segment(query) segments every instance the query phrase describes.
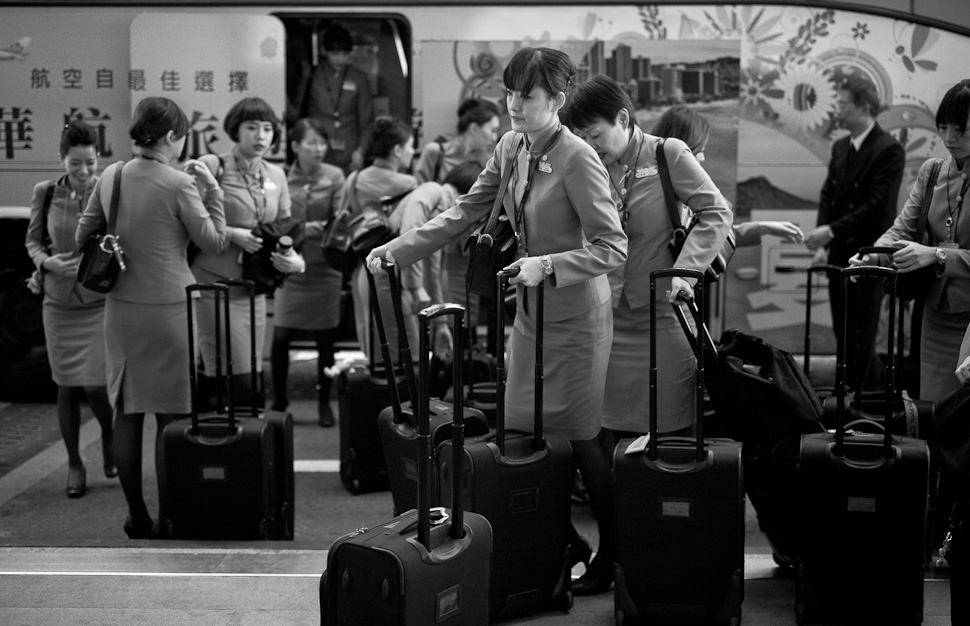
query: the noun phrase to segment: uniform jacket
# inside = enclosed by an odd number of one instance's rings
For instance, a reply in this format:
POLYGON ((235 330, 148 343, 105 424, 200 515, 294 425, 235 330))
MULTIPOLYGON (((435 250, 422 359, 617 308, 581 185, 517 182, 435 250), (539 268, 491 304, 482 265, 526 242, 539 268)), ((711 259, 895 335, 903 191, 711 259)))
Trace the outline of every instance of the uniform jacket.
MULTIPOLYGON (((79 220, 87 200, 95 189, 97 177, 89 178, 84 190, 78 193, 70 188, 65 175, 55 181, 46 181, 37 184, 33 191, 30 217, 26 237, 26 248, 35 266, 40 269, 43 262, 50 256, 62 253, 79 253, 79 246, 74 242, 79 220), (47 217, 47 233, 43 232, 43 204, 49 185, 55 186, 47 217)), ((103 302, 104 295, 89 290, 79 285, 74 276, 63 276, 42 270, 44 278, 43 283, 44 297, 62 305, 87 305, 103 302)))
MULTIPOLYGON (((524 236, 520 238, 519 256, 550 255, 554 270, 545 290, 545 319, 550 322, 566 320, 600 306, 610 298, 609 281, 605 275, 624 261, 627 253, 627 239, 622 230, 615 205, 610 196, 610 185, 607 173, 593 149, 565 128, 558 125, 537 137, 534 145, 524 145, 517 159, 510 159, 510 149, 518 134, 510 130, 499 142, 490 160, 469 193, 458 198, 456 205, 418 229, 406 233, 388 245, 395 260, 403 266, 409 265, 456 239, 474 224, 488 216, 501 184, 502 173, 509 167, 517 167, 519 183, 524 183, 527 175, 526 151, 538 156, 561 127, 561 136, 545 156, 546 166, 537 169, 528 200, 524 208, 524 236)), ((510 183, 502 203, 503 212, 514 222, 515 199, 522 191, 510 183)), ((516 296, 520 301, 527 291, 519 285, 516 296)))
POLYGON ((330 145, 325 160, 341 167, 346 167, 354 150, 361 147, 366 155, 370 147, 374 116, 373 97, 367 76, 363 71, 348 65, 341 76, 336 76, 328 64, 324 62, 314 68, 306 70, 294 102, 304 108, 304 115, 320 120, 325 127, 330 145))
POLYGON ((834 142, 827 177, 821 192, 817 226, 829 225, 835 237, 829 244, 829 263, 845 267, 861 246, 870 246, 892 224, 896 214, 898 193, 905 164, 905 151, 895 139, 876 124, 862 144, 857 154, 849 157, 850 137, 845 137, 834 142))
MULTIPOLYGON (((954 212, 955 241, 960 249, 947 249, 947 256, 942 270, 938 269, 926 295, 926 305, 938 311, 961 312, 970 311, 970 207, 964 206, 958 213, 955 198, 959 193, 966 176, 970 175, 970 162, 966 163, 961 172, 951 157, 943 162, 934 190, 927 221, 927 245, 937 245, 945 240, 947 231, 945 223, 951 208, 954 212)), ((904 207, 889 229, 874 243, 878 246, 889 245, 896 241, 910 241, 914 239, 932 159, 922 164, 904 207)))
MULTIPOLYGON (((616 305, 624 295, 632 310, 650 304, 649 276, 652 271, 673 266, 701 270, 707 268, 723 245, 733 223, 733 216, 727 201, 683 141, 673 138, 665 139, 664 149, 672 184, 679 201, 686 205, 697 218, 697 223, 686 240, 677 259, 673 257, 669 244, 673 231, 657 166, 656 156, 660 138, 643 132, 635 125, 625 154, 607 168, 614 183, 614 199, 619 199, 619 189, 627 189, 622 210, 629 213, 626 228, 629 239, 628 257, 624 265, 614 270, 609 276, 616 305)), ((658 300, 666 297, 658 285, 658 300)))
MULTIPOLYGON (((205 252, 217 253, 228 248, 228 237, 223 210, 223 194, 221 190, 206 192, 204 204, 193 177, 168 165, 164 157, 150 150, 142 149, 142 153, 155 158, 136 158, 124 164, 117 221, 117 232, 127 265, 127 272, 121 273, 108 298, 143 304, 168 304, 185 301, 185 287, 196 282, 188 266, 185 251, 190 239, 205 252)), ((107 227, 106 211, 110 207, 113 181, 118 172, 118 165, 107 167, 80 219, 76 235, 78 246, 93 233, 107 227)))

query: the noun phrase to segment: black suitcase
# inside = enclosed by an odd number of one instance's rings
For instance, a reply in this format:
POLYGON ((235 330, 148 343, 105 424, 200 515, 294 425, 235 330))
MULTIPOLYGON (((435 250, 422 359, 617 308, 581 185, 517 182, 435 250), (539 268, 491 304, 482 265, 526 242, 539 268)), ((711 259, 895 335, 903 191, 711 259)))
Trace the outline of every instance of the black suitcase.
MULTIPOLYGON (((443 505, 448 506, 454 501, 456 482, 463 486, 461 492, 467 509, 485 516, 492 523, 493 537, 490 619, 495 620, 533 611, 553 609, 568 611, 572 604, 570 569, 567 565, 567 550, 571 537, 571 491, 574 471, 571 444, 563 437, 542 432, 542 342, 543 294, 541 282, 537 289, 537 323, 535 381, 535 425, 533 433, 506 431, 504 421, 505 371, 503 350, 499 350, 497 360, 498 412, 496 433, 468 440, 466 445, 463 478, 456 481, 451 443, 446 441, 439 446, 437 455, 443 505)), ((507 281, 517 270, 499 274, 497 291, 502 292, 507 281)), ((504 317, 499 317, 498 336, 504 337, 504 317)))
MULTIPOLYGON (((389 380, 388 387, 391 392, 391 405, 383 409, 378 417, 378 425, 394 506, 394 513, 399 514, 417 507, 417 476, 418 448, 417 419, 411 402, 403 402, 389 380)), ((412 364, 412 356, 405 328, 400 287, 394 265, 385 262, 383 266, 389 281, 399 346, 399 363, 412 364)), ((452 416, 452 405, 434 398, 430 391, 430 373, 429 377, 429 418, 432 449, 451 436, 452 416)), ((390 376, 392 361, 382 314, 376 291, 374 278, 368 271, 368 279, 371 290, 371 299, 385 370, 390 376)), ((489 429, 486 419, 480 411, 466 407, 463 419, 466 436, 475 437, 488 433, 489 429)), ((413 367, 403 367, 411 398, 417 397, 417 392, 413 367)), ((438 506, 440 501, 437 480, 432 480, 431 505, 438 506)))
MULTIPOLYGON (((893 435, 891 429, 884 429, 882 434, 847 432, 845 428, 845 340, 839 340, 836 377, 837 421, 835 432, 802 436, 798 467, 796 609, 796 622, 802 625, 819 613, 840 620, 873 622, 883 624, 918 624, 922 623, 924 543, 929 481, 929 450, 923 440, 893 435)), ((851 277, 879 273, 887 277, 891 293, 889 316, 890 326, 895 322, 896 306, 895 296, 896 272, 890 268, 854 267, 841 271, 842 310, 840 317, 845 318, 846 284, 851 277)), ((890 340, 884 415, 891 416, 893 400, 893 346, 890 340)))
MULTIPOLYGON (((492 535, 489 522, 481 515, 463 512, 460 498, 453 498, 456 504, 449 513, 444 509, 430 509, 432 454, 428 414, 428 350, 429 319, 441 315, 454 314, 458 334, 462 334, 461 321, 463 308, 457 305, 437 305, 421 311, 421 404, 419 415, 418 507, 368 529, 359 529, 336 540, 329 550, 326 570, 320 580, 321 625, 326 626, 368 625, 422 626, 440 624, 444 626, 484 625, 488 623, 489 572, 492 535)), ((455 466, 461 468, 463 443, 462 400, 460 394, 456 398, 451 432, 455 466)))
MULTIPOLYGON (((618 626, 645 623, 693 623, 740 624, 743 595, 745 504, 742 474, 741 444, 731 439, 703 437, 702 412, 705 351, 703 344, 703 272, 686 269, 667 269, 651 272, 651 319, 656 319, 656 279, 676 276, 696 278, 698 306, 693 309, 698 338, 693 342, 697 359, 696 396, 697 407, 696 438, 657 437, 657 353, 650 349, 650 431, 646 437, 620 440, 614 451, 615 508, 616 512, 615 616, 618 626)), ((656 324, 651 325, 651 344, 656 347, 656 324)))
MULTIPOLYGON (((402 373, 391 370, 395 386, 388 385, 391 378, 382 366, 377 365, 373 351, 374 342, 370 341, 371 350, 366 367, 355 366, 340 373, 337 382, 340 447, 340 475, 343 486, 352 494, 388 490, 390 486, 388 471, 378 426, 378 417, 384 409, 393 404, 392 391, 397 397, 411 399, 406 377, 402 373)), ((374 328, 373 316, 376 307, 371 306, 370 330, 374 328)))
POLYGON ((195 361, 192 295, 195 291, 210 290, 216 292, 216 378, 221 380, 221 331, 219 304, 222 299, 226 333, 226 372, 232 378, 231 349, 228 339, 229 309, 229 286, 196 284, 186 287, 189 331, 190 372, 193 401, 190 420, 177 420, 167 424, 162 434, 162 455, 164 466, 160 471, 164 477, 168 535, 176 539, 215 539, 238 540, 274 538, 282 523, 279 518, 283 498, 279 492, 277 445, 274 427, 264 419, 237 419, 233 398, 232 385, 228 385, 228 411, 222 415, 221 384, 217 386, 217 408, 215 413, 202 416, 197 413, 198 385, 195 361))

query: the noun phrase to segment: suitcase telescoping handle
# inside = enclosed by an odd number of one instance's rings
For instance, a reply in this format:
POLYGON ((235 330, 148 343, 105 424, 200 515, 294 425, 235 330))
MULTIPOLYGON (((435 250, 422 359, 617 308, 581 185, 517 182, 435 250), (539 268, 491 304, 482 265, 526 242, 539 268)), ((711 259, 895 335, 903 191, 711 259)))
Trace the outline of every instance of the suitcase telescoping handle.
MULTIPOLYGON (((505 442, 506 437, 505 420, 505 397, 506 387, 505 350, 505 324, 504 297, 509 279, 519 274, 520 267, 506 268, 497 273, 495 306, 496 312, 497 339, 498 343, 496 359, 496 443, 502 456, 506 455, 505 442)), ((540 282, 536 287, 536 308, 534 396, 534 423, 532 449, 535 453, 545 449, 545 441, 543 437, 543 335, 544 313, 544 283, 540 282)))
MULTIPOLYGON (((896 284, 898 273, 895 269, 875 266, 856 266, 843 269, 840 274, 840 304, 839 317, 843 324, 843 331, 838 338, 837 349, 836 382, 837 420, 836 439, 833 454, 844 457, 846 358, 846 336, 849 326, 847 315, 847 293, 849 280, 854 277, 884 277, 888 281, 890 298, 888 327, 893 328, 896 321, 896 284)), ((884 458, 889 459, 893 457, 891 421, 893 410, 895 379, 895 343, 890 331, 889 339, 886 380, 884 436, 884 458)))
MULTIPOLYGON (((255 302, 256 288, 254 281, 246 279, 222 279, 217 283, 231 287, 242 287, 247 289, 249 300, 250 330, 250 358, 251 380, 251 404, 250 408, 252 416, 257 417, 259 412, 258 400, 259 382, 257 369, 256 306, 255 302)), ((229 322, 227 317, 227 346, 229 341, 229 322)), ((233 406, 231 401, 229 406, 233 406)), ((230 381, 230 390, 232 385, 230 381)))
MULTIPOLYGON (((418 541, 430 551, 430 514, 432 479, 431 473, 432 455, 430 428, 430 382, 431 320, 444 315, 451 315, 454 319, 454 340, 457 345, 463 345, 465 306, 450 303, 433 305, 419 312, 420 333, 419 350, 419 393, 418 452, 419 456, 418 527, 418 541)), ((453 470, 451 524, 448 535, 453 539, 460 539, 464 537, 462 486, 464 446, 464 416, 463 395, 458 388, 453 395, 454 401, 452 431, 453 470)), ((460 382, 462 373, 462 358, 453 358, 453 379, 460 382)))
POLYGON ((806 377, 809 377, 810 367, 811 341, 811 316, 813 288, 813 275, 824 272, 828 276, 830 280, 837 280, 843 267, 830 264, 819 264, 807 267, 806 296, 806 311, 803 356, 803 371, 806 377))
MULTIPOLYGON (((229 327, 229 287, 221 284, 200 284, 185 286, 186 295, 188 327, 189 367, 191 392, 191 427, 190 434, 194 437, 199 435, 199 424, 198 407, 199 401, 198 378, 195 360, 195 339, 193 305, 193 293, 207 291, 214 292, 215 299, 214 304, 216 406, 217 415, 222 412, 223 404, 222 390, 224 383, 222 376, 221 346, 222 340, 222 324, 221 320, 225 319, 226 331, 226 362, 227 376, 232 377, 231 347, 228 335, 229 327), (219 310, 220 299, 223 305, 222 317, 219 310)), ((228 400, 228 433, 230 437, 235 431, 235 414, 233 406, 233 394, 232 385, 227 385, 228 400)))
POLYGON ((650 358, 650 403, 649 426, 648 459, 655 462, 658 458, 657 443, 658 436, 657 365, 657 337, 656 320, 657 316, 656 285, 658 279, 678 277, 695 279, 694 296, 698 306, 693 311, 698 336, 693 343, 697 367, 695 382, 695 401, 696 461, 701 464, 706 458, 704 449, 703 426, 704 354, 703 338, 704 326, 702 314, 704 307, 704 273, 698 270, 683 268, 669 268, 653 271, 650 275, 650 317, 651 321, 650 338, 651 343, 650 358))
MULTIPOLYGON (((412 364, 412 355, 404 319, 401 285, 397 275, 395 265, 386 261, 386 259, 380 260, 388 278, 391 294, 391 298, 397 331, 399 354, 399 362, 403 368, 410 399, 417 399, 417 385, 412 364)), ((385 363, 385 367, 391 367, 391 364, 385 363)))
MULTIPOLYGON (((369 286, 372 316, 377 329, 387 382, 391 399, 393 418, 394 423, 399 424, 404 421, 402 405, 397 384, 396 375, 394 370, 380 306, 378 300, 378 295, 375 278, 370 272, 365 269, 369 286)), ((393 272, 395 268, 391 267, 389 271, 393 272)))

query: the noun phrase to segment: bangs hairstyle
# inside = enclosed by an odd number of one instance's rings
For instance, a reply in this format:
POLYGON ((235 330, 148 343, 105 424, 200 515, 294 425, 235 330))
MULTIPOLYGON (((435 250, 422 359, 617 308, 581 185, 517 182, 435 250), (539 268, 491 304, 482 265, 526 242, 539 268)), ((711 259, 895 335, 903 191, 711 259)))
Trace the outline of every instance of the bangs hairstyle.
POLYGON ((373 128, 373 139, 371 153, 374 158, 389 158, 395 146, 407 144, 412 135, 412 129, 394 116, 380 116, 375 120, 373 128))
POLYGON ((150 148, 154 145, 169 132, 173 133, 178 140, 188 133, 190 127, 188 119, 180 107, 170 99, 163 97, 149 97, 140 101, 136 106, 129 128, 129 134, 136 146, 150 148))
POLYGON ((305 138, 309 131, 313 131, 323 138, 324 142, 329 145, 329 139, 324 124, 317 118, 300 118, 289 131, 288 138, 290 142, 301 143, 305 138))
POLYGON ((65 158, 70 148, 80 146, 97 146, 98 142, 98 135, 94 128, 80 120, 73 120, 66 125, 61 135, 59 148, 61 159, 65 158))
POLYGON ((474 123, 480 126, 499 116, 499 109, 492 101, 471 98, 463 101, 458 110, 458 117, 459 119, 457 127, 459 134, 462 134, 474 123))
POLYGON ((633 105, 628 95, 613 78, 603 75, 596 75, 576 87, 562 116, 564 124, 572 128, 580 130, 587 128, 602 120, 610 124, 614 124, 620 111, 626 109, 632 126, 637 124, 633 105))
POLYGON ((263 99, 256 97, 250 97, 241 100, 231 107, 226 115, 223 126, 224 130, 233 142, 239 142, 238 131, 243 122, 250 121, 269 122, 273 128, 272 146, 274 147, 278 144, 280 129, 280 122, 274 111, 263 99))
POLYGON ((970 109, 970 79, 964 79, 949 89, 944 96, 937 110, 936 121, 937 128, 950 124, 966 131, 970 109))
POLYGON ((545 90, 550 97, 554 97, 561 91, 568 96, 573 77, 577 71, 574 63, 565 53, 549 48, 527 48, 516 51, 503 72, 503 81, 506 89, 528 95, 538 86, 545 90))
POLYGON ((676 105, 667 110, 658 121, 650 133, 659 137, 667 137, 680 139, 685 142, 695 155, 703 151, 710 137, 710 124, 705 118, 686 106, 676 105))

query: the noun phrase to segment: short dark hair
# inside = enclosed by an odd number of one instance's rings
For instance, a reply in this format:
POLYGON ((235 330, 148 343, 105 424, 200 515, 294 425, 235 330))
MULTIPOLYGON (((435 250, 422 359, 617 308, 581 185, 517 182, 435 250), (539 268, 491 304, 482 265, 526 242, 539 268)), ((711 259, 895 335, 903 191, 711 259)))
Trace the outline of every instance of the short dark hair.
POLYGON ((372 156, 378 158, 389 158, 395 146, 406 144, 412 135, 412 129, 397 118, 392 116, 380 116, 375 119, 373 130, 373 140, 371 150, 372 156))
POLYGON ((442 180, 442 184, 450 184, 454 186, 461 195, 466 194, 478 178, 484 168, 480 163, 473 161, 466 161, 451 169, 442 180))
POLYGON ((870 81, 860 76, 854 75, 848 75, 838 84, 837 89, 845 91, 849 93, 852 99, 852 104, 861 108, 866 108, 871 116, 875 117, 881 111, 881 106, 875 85, 870 81))
POLYGON ((299 143, 303 141, 309 131, 313 131, 320 135, 329 145, 329 139, 324 123, 318 118, 310 118, 309 117, 299 119, 290 130, 288 136, 289 141, 299 143))
POLYGON ((474 98, 469 98, 462 102, 458 110, 458 117, 459 119, 457 127, 459 134, 464 133, 473 122, 480 126, 499 116, 499 109, 493 102, 486 100, 474 98))
POLYGON ((518 50, 511 58, 503 73, 503 81, 506 88, 526 94, 530 94, 536 86, 543 88, 551 98, 562 92, 568 96, 577 69, 575 63, 564 52, 544 47, 535 48, 527 47, 518 50))
POLYGON ((710 136, 710 125, 706 118, 684 105, 676 105, 669 108, 656 123, 651 132, 654 136, 675 138, 683 140, 695 155, 704 150, 710 136))
POLYGON ((333 23, 323 34, 321 40, 321 47, 326 51, 338 51, 349 52, 353 50, 354 44, 353 38, 349 31, 338 23, 333 23))
POLYGON ((62 159, 67 156, 68 151, 73 147, 80 146, 97 146, 98 142, 98 137, 97 132, 94 128, 80 120, 73 120, 64 127, 61 135, 60 144, 60 155, 62 159))
POLYGON ((946 92, 937 110, 936 117, 937 128, 947 124, 966 130, 970 111, 970 79, 964 79, 957 83, 946 92))
POLYGON ((272 142, 274 146, 278 143, 280 128, 280 120, 267 102, 257 97, 247 97, 234 104, 227 113, 223 125, 224 130, 233 142, 238 142, 239 138, 238 131, 242 123, 248 121, 258 121, 271 123, 273 127, 273 137, 272 142))
POLYGON ((169 132, 173 132, 177 139, 187 135, 190 127, 188 119, 180 107, 173 101, 167 98, 158 96, 144 98, 137 104, 129 126, 129 134, 137 146, 151 148, 169 132))
POLYGON ((596 75, 576 87, 568 105, 561 116, 564 123, 573 128, 580 129, 588 128, 600 120, 613 124, 621 110, 626 109, 632 124, 636 124, 633 104, 628 95, 615 80, 605 75, 596 75))

